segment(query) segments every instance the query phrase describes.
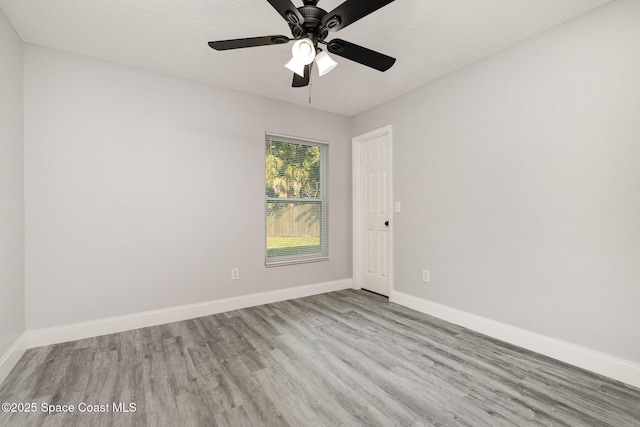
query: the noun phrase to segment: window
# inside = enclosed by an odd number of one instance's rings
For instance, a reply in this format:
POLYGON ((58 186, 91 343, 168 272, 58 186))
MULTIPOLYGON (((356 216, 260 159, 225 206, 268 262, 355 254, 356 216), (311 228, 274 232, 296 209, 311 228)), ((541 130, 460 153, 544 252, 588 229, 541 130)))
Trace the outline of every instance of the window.
POLYGON ((287 137, 266 133, 265 144, 266 248, 266 266, 324 260, 328 259, 328 213, 326 169, 327 171, 328 146, 324 143, 287 137))

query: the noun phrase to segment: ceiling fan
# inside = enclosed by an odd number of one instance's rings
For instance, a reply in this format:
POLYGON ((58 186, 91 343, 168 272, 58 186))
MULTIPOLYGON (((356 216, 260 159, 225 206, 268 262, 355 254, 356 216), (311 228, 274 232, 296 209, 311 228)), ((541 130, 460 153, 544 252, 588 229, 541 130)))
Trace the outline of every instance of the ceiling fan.
POLYGON ((284 44, 295 40, 292 50, 293 57, 285 66, 294 72, 293 87, 303 87, 309 85, 311 70, 314 60, 318 67, 321 76, 332 70, 337 64, 318 45, 325 45, 328 52, 381 71, 386 71, 395 63, 396 59, 361 46, 336 38, 329 41, 325 40, 331 32, 337 31, 376 11, 395 0, 347 0, 329 13, 317 6, 318 0, 303 0, 304 5, 296 8, 290 0, 267 0, 287 22, 291 30, 293 38, 283 35, 275 35, 208 42, 210 47, 219 51, 251 47, 284 44))

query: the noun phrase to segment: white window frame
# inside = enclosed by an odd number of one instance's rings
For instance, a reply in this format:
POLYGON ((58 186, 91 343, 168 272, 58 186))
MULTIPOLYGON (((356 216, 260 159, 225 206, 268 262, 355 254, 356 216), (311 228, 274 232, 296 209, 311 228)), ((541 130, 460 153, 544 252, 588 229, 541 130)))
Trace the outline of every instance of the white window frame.
POLYGON ((319 198, 283 198, 265 197, 265 210, 264 214, 265 222, 265 237, 264 241, 265 255, 265 266, 270 267, 293 264, 325 261, 329 259, 329 203, 328 199, 329 193, 328 161, 329 159, 329 146, 328 142, 306 138, 283 135, 270 132, 265 132, 265 143, 271 138, 281 142, 320 147, 320 194, 319 198), (268 203, 316 203, 320 204, 321 217, 320 220, 320 252, 316 253, 274 257, 269 258, 267 249, 268 229, 268 203))

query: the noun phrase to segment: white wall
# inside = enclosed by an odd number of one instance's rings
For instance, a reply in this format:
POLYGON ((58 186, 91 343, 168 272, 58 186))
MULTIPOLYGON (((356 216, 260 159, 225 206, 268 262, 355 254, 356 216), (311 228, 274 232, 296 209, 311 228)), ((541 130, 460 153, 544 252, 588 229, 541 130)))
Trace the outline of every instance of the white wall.
POLYGON ((27 327, 33 329, 61 325, 310 284, 350 278, 350 122, 348 118, 281 103, 31 45, 25 47, 25 151, 27 327), (264 131, 330 141, 330 261, 265 269, 264 265, 264 131), (230 281, 230 269, 240 267, 240 281, 230 281))
POLYGON ((402 201, 402 212, 395 215, 395 286, 398 291, 551 337, 640 363, 640 308, 640 54, 640 1, 619 1, 353 118, 352 136, 392 123, 394 134, 394 199, 402 201), (431 284, 421 283, 421 269, 431 270, 431 284))
POLYGON ((0 359, 25 331, 24 304, 24 202, 23 179, 23 82, 22 75, 23 65, 22 61, 23 49, 22 41, 0 9, 0 195, 0 359))

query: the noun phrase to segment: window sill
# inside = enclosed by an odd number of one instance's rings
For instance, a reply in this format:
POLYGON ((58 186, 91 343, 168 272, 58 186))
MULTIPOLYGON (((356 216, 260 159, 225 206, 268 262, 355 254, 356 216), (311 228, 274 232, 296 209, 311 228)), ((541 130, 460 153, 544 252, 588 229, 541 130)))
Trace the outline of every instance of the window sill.
POLYGON ((279 260, 265 261, 265 267, 269 268, 272 267, 276 267, 286 265, 298 264, 318 262, 328 261, 330 257, 326 256, 317 256, 319 257, 307 258, 291 258, 279 260))

